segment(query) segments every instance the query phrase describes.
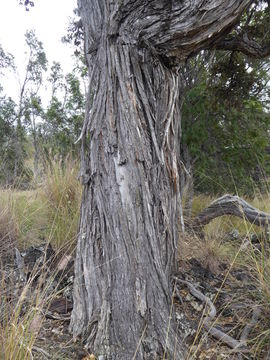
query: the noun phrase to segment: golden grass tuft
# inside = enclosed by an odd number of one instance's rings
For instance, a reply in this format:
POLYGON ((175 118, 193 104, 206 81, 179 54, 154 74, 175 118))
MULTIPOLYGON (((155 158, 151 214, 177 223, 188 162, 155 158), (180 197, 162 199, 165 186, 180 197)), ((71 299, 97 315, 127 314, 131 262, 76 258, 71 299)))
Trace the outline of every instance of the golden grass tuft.
MULTIPOLYGON (((32 190, 18 191, 14 190, 0 190, 0 260, 4 255, 5 248, 10 250, 12 262, 15 246, 21 249, 45 242, 50 243, 60 258, 71 253, 74 249, 78 226, 81 196, 81 186, 77 178, 79 165, 74 161, 68 158, 64 161, 54 160, 44 176, 42 187, 32 190)), ((43 316, 41 309, 47 306, 58 294, 53 292, 48 293, 47 289, 52 281, 55 274, 44 274, 47 285, 31 291, 32 279, 22 286, 20 298, 14 298, 13 291, 9 296, 4 289, 16 285, 10 283, 10 279, 5 279, 6 268, 0 266, 0 285, 1 289, 0 300, 0 358, 10 360, 33 359, 33 349, 40 326, 42 326, 43 316)))
POLYGON ((48 206, 48 218, 50 225, 49 241, 51 242, 52 246, 58 249, 64 246, 70 247, 70 249, 73 249, 77 234, 79 218, 82 188, 77 178, 79 167, 77 162, 67 158, 64 162, 60 160, 53 161, 47 171, 45 179, 43 197, 48 206))
POLYGON ((7 257, 7 256, 11 255, 11 249, 14 249, 15 246, 17 246, 18 232, 19 231, 14 214, 13 210, 10 203, 1 202, 0 205, 0 261, 7 257))

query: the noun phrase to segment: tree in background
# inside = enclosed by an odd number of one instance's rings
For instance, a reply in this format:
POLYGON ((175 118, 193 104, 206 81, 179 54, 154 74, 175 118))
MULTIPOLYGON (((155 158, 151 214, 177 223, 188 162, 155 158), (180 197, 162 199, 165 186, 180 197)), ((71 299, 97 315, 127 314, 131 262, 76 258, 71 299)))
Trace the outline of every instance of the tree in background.
POLYGON ((34 161, 33 162, 33 180, 35 184, 39 179, 41 169, 40 168, 40 155, 42 143, 42 140, 40 136, 40 126, 37 121, 41 121, 44 116, 44 110, 42 106, 41 98, 35 93, 31 92, 29 97, 26 98, 24 102, 24 122, 31 140, 32 140, 34 161))
MULTIPOLYGON (((0 183, 4 183, 5 185, 9 185, 13 178, 13 174, 15 159, 15 150, 14 146, 15 136, 16 109, 16 105, 14 101, 3 94, 3 89, 0 85, 0 132, 1 136, 0 141, 0 183)), ((0 75, 3 76, 2 71, 7 70, 14 71, 15 67, 14 62, 14 57, 10 54, 5 52, 0 44, 0 75)))
MULTIPOLYGON (((45 162, 50 161, 50 157, 57 155, 64 157, 71 153, 73 157, 78 157, 80 149, 76 142, 79 138, 84 117, 85 99, 87 69, 82 60, 82 56, 77 54, 74 69, 68 74, 64 74, 59 63, 54 62, 51 67, 51 71, 46 83, 45 75, 48 64, 43 45, 37 38, 34 31, 27 31, 25 35, 27 52, 27 59, 24 76, 20 84, 19 98, 14 107, 16 114, 13 126, 13 144, 9 143, 11 153, 15 156, 9 158, 9 167, 13 167, 13 176, 8 175, 8 185, 25 186, 31 181, 30 170, 26 163, 31 163, 30 159, 33 155, 33 177, 35 184, 39 179, 45 162), (51 96, 47 105, 42 98, 45 84, 51 91, 51 96)), ((16 69, 11 55, 6 53, 0 47, 0 66, 3 70, 9 67, 15 75, 16 69)))
POLYGON ((79 147, 76 141, 79 137, 81 130, 84 116, 85 100, 85 94, 83 94, 83 90, 81 82, 81 74, 75 69, 70 73, 64 76, 60 63, 54 63, 51 68, 51 72, 49 77, 49 81, 51 86, 51 98, 47 109, 44 114, 44 120, 40 126, 40 135, 42 139, 43 149, 48 158, 49 151, 53 155, 59 154, 63 157, 72 152, 74 157, 79 155, 79 147))
POLYGON ((19 101, 17 114, 16 135, 15 145, 16 157, 14 168, 14 182, 21 178, 25 169, 24 168, 25 147, 26 139, 26 132, 27 128, 30 129, 33 139, 35 166, 34 165, 35 178, 37 177, 38 171, 39 150, 38 150, 36 118, 38 114, 36 106, 38 102, 36 101, 41 87, 44 73, 47 69, 47 59, 43 48, 43 44, 37 38, 34 31, 26 31, 25 38, 28 54, 28 58, 23 79, 20 85, 19 101))
POLYGON ((236 192, 254 194, 254 182, 261 190, 264 182, 260 183, 258 172, 259 166, 266 171, 269 158, 266 149, 269 142, 270 116, 267 109, 269 102, 269 61, 251 59, 238 52, 225 52, 217 51, 211 55, 211 65, 205 66, 204 58, 207 54, 201 54, 197 59, 191 60, 185 71, 188 88, 185 101, 183 105, 183 146, 187 146, 190 156, 195 162, 193 166, 195 174, 195 188, 200 191, 212 193, 236 192))
POLYGON ((16 157, 14 145, 15 139, 16 108, 16 104, 12 99, 0 94, 0 132, 1 136, 0 141, 0 183, 4 185, 8 185, 12 184, 13 180, 13 175, 15 159, 16 157))

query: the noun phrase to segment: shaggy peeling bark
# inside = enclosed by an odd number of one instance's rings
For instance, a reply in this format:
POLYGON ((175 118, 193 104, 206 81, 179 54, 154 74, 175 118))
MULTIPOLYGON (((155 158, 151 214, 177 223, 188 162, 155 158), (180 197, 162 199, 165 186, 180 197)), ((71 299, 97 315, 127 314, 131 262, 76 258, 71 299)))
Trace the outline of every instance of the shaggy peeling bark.
MULTIPOLYGON (((92 328, 87 335, 87 346, 118 359, 132 359, 141 338, 137 354, 138 359, 144 359, 144 353, 161 355, 168 345, 171 351, 176 345, 168 342, 167 331, 174 332, 174 328, 170 323, 171 292, 170 285, 170 275, 174 268, 178 234, 177 226, 180 216, 180 199, 177 154, 179 150, 179 113, 176 101, 178 94, 178 77, 160 64, 156 64, 154 77, 150 66, 141 63, 141 56, 149 57, 149 50, 141 50, 140 55, 133 46, 121 47, 105 44, 107 56, 101 51, 97 60, 103 71, 96 68, 95 84, 96 96, 91 112, 91 119, 87 125, 91 140, 89 157, 84 159, 86 170, 84 177, 85 186, 84 190, 76 268, 76 277, 74 297, 74 308, 71 325, 75 335, 80 334, 92 323, 92 328)), ((170 338, 176 340, 174 333, 170 338)))
POLYGON ((178 225, 182 222, 180 184, 180 114, 181 86, 177 72, 181 61, 228 33, 250 1, 231 0, 207 1, 146 1, 142 0, 109 2, 104 0, 80 0, 79 7, 85 32, 85 46, 90 76, 88 107, 81 137, 82 143, 82 159, 81 178, 84 185, 75 269, 74 296, 74 307, 70 328, 75 336, 84 336, 88 348, 102 359, 115 359, 120 360, 169 358, 184 359, 183 345, 177 333, 173 314, 170 278, 175 268, 175 259, 178 236, 178 225))

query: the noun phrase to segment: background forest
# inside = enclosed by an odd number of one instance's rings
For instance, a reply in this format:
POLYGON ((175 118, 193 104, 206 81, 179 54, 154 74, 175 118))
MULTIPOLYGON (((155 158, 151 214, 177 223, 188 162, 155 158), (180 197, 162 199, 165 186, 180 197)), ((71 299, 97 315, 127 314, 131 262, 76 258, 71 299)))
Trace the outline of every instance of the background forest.
MULTIPOLYGON (((210 194, 221 194, 226 192, 253 195, 258 191, 265 191, 268 183, 269 167, 269 128, 270 124, 269 111, 269 61, 253 59, 238 52, 213 51, 201 53, 183 66, 180 75, 183 79, 185 99, 182 105, 182 137, 181 142, 185 166, 192 172, 194 187, 197 191, 210 194)), ((64 74, 60 63, 49 64, 42 44, 37 38, 34 31, 28 31, 25 35, 25 47, 28 54, 28 60, 25 66, 24 78, 18 81, 19 97, 15 100, 7 96, 3 87, 0 88, 0 127, 1 131, 0 182, 2 187, 30 188, 41 182, 45 169, 52 159, 56 157, 64 159, 68 155, 73 159, 79 159, 79 143, 75 141, 79 138, 84 116, 85 100, 87 90, 87 70, 80 44, 78 29, 75 22, 70 27, 68 35, 62 40, 71 43, 75 41, 74 69, 71 73, 64 74)), ((2 78, 8 71, 16 77, 16 59, 0 47, 0 65, 2 78)), ((260 29, 262 37, 265 29, 260 29)))

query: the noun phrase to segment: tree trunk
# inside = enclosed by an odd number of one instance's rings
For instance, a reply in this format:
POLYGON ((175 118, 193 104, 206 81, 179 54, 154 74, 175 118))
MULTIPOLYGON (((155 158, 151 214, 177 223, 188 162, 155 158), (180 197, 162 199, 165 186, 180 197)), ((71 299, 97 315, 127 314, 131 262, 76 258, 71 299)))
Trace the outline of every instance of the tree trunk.
POLYGON ((200 49, 211 40, 232 27, 241 12, 249 1, 212 1, 204 8, 205 2, 198 1, 192 6, 186 1, 128 1, 108 2, 104 0, 80 0, 79 7, 85 31, 85 45, 89 67, 90 81, 86 117, 82 133, 82 164, 81 177, 84 185, 75 269, 74 294, 74 307, 70 328, 75 336, 83 336, 90 351, 101 359, 184 359, 183 343, 176 331, 176 324, 173 316, 172 295, 170 277, 175 268, 178 231, 182 219, 180 185, 180 126, 179 97, 181 93, 177 71, 179 60, 200 49), (204 17, 193 16, 195 6, 203 8, 204 17), (223 27, 218 23, 224 20, 223 27))
POLYGON ((179 173, 177 156, 179 152, 180 126, 178 107, 176 100, 178 96, 178 76, 159 63, 153 68, 148 62, 154 61, 149 51, 126 45, 118 46, 106 41, 102 50, 97 54, 98 64, 95 71, 96 77, 96 92, 89 131, 91 140, 89 157, 86 161, 86 175, 81 214, 80 231, 76 265, 75 304, 71 326, 75 335, 80 334, 89 324, 93 323, 93 327, 88 334, 87 346, 116 359, 132 359, 138 349, 136 358, 140 359, 147 358, 145 354, 156 353, 162 355, 167 346, 172 352, 174 344, 168 342, 167 332, 174 332, 174 323, 170 321, 172 294, 170 286, 170 275, 175 267, 175 251, 177 246, 178 232, 177 226, 180 213, 179 173), (147 63, 142 60, 147 57, 147 63))

